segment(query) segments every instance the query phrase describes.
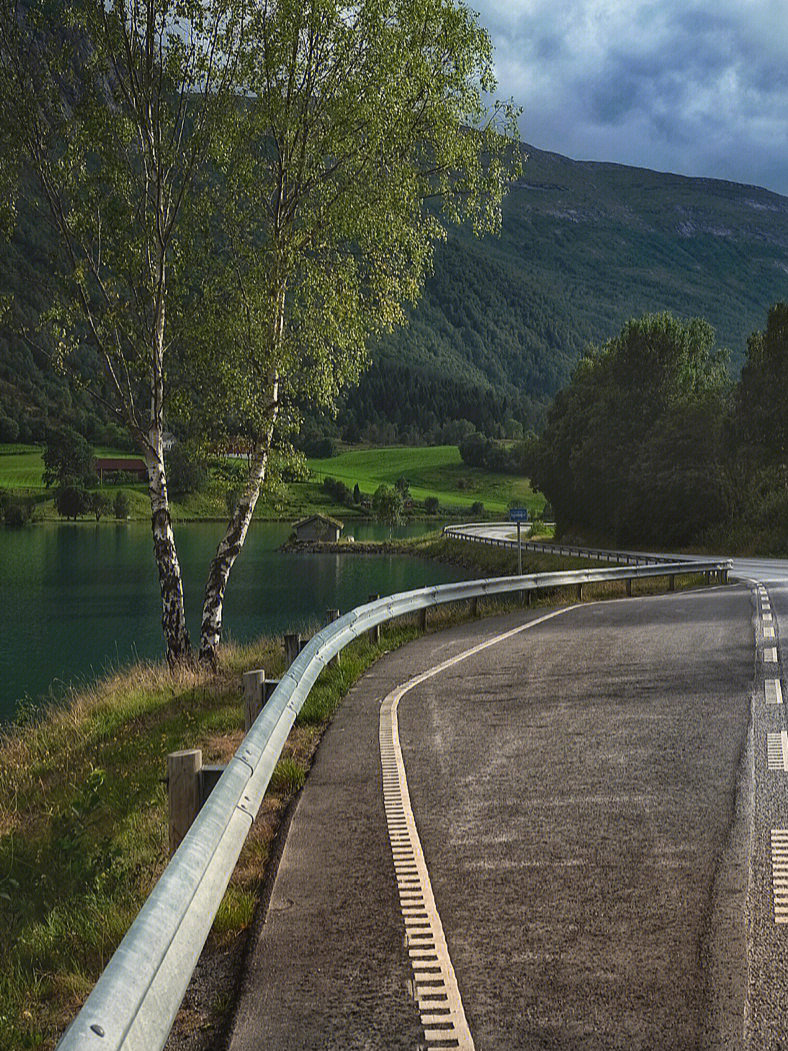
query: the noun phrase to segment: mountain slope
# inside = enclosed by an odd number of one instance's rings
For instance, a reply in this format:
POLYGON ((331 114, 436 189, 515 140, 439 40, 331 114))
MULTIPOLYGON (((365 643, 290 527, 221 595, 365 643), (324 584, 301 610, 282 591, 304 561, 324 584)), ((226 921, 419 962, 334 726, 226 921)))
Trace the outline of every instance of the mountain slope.
MULTIPOLYGON (((585 345, 614 336, 627 318, 666 309, 682 317, 704 316, 715 326, 720 344, 730 348, 734 370, 743 360, 747 334, 763 326, 769 305, 788 296, 788 198, 766 190, 722 181, 682 177, 608 163, 578 161, 526 146, 529 155, 523 175, 505 200, 502 236, 478 241, 465 230, 452 231, 446 244, 437 248, 434 269, 420 303, 409 312, 409 325, 386 338, 373 351, 373 366, 346 398, 339 417, 342 432, 351 438, 376 431, 384 437, 436 438, 447 421, 465 418, 494 435, 510 417, 528 426, 538 424, 545 406, 566 381, 585 345)), ((38 356, 13 338, 0 339, 0 422, 9 417, 22 425, 20 437, 37 438, 47 415, 72 416, 83 431, 93 422, 84 395, 69 391, 38 356)), ((13 245, 0 250, 0 294, 15 290, 20 311, 32 328, 41 297, 36 273, 48 253, 40 220, 26 216, 13 245)))
POLYGON ((478 241, 465 231, 454 232, 436 254, 434 275, 429 279, 422 302, 411 313, 410 326, 385 339, 375 351, 375 365, 348 404, 366 403, 365 388, 391 389, 376 373, 395 376, 405 367, 429 375, 437 392, 445 375, 479 390, 491 387, 534 423, 540 408, 565 383, 584 345, 612 337, 628 317, 666 309, 682 317, 704 316, 715 326, 720 344, 730 348, 734 370, 742 363, 748 333, 763 325, 768 306, 788 293, 788 198, 763 189, 720 181, 683 177, 613 164, 577 161, 528 147, 523 177, 505 200, 502 236, 478 241))

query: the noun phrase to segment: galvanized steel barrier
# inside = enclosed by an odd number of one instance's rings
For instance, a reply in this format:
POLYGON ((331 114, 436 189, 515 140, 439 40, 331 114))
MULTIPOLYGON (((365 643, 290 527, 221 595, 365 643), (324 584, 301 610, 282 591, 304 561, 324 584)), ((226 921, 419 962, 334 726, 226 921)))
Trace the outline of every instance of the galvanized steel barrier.
POLYGON ((159 1051, 163 1047, 239 855, 258 810, 291 727, 319 673, 341 649, 379 623, 440 604, 522 591, 612 580, 714 572, 724 580, 731 567, 730 560, 711 560, 526 575, 449 584, 402 593, 357 607, 319 631, 295 659, 249 731, 79 1013, 58 1044, 59 1051, 159 1051))
MULTIPOLYGON (((523 540, 522 549, 554 554, 566 557, 577 557, 628 565, 661 564, 686 560, 678 558, 639 552, 618 551, 594 548, 577 545, 547 541, 523 540)), ((467 523, 457 526, 446 526, 443 530, 444 535, 488 545, 517 549, 517 540, 491 536, 469 531, 474 528, 488 528, 499 523, 467 523)), ((514 524, 503 522, 503 526, 514 528, 514 524)))

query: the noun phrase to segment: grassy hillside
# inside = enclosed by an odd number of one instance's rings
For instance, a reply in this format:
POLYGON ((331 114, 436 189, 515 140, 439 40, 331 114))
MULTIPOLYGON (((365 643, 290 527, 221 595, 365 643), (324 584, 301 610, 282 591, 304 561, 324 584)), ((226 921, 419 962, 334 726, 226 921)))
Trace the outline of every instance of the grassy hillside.
MULTIPOLYGON (((309 459, 310 481, 277 486, 274 492, 264 490, 256 512, 258 519, 293 519, 317 510, 345 518, 353 509, 338 505, 322 488, 323 477, 330 476, 342 480, 351 490, 357 482, 364 495, 372 495, 381 483, 395 484, 401 476, 409 480, 412 498, 418 503, 430 496, 438 497, 442 511, 467 514, 472 503, 482 501, 486 512, 502 514, 512 502, 529 507, 533 513, 544 507, 543 495, 533 492, 527 480, 468 466, 463 463, 456 446, 445 445, 425 448, 401 447, 353 449, 330 459, 309 459)), ((45 489, 42 477, 43 466, 41 446, 0 445, 0 490, 9 490, 36 500, 38 518, 57 518, 52 492, 45 489)), ((175 520, 224 519, 226 515, 224 489, 215 480, 209 481, 203 491, 173 498, 172 510, 175 520)), ((121 486, 130 500, 130 517, 147 519, 151 513, 145 484, 121 486)), ((115 450, 97 446, 95 453, 102 456, 127 455, 115 450)), ((112 498, 116 489, 107 485, 106 491, 112 498)))
POLYGON ((430 496, 437 496, 442 506, 453 508, 467 508, 476 501, 483 501, 486 511, 504 512, 512 500, 538 512, 544 505, 544 497, 533 492, 527 480, 470 467, 462 462, 457 447, 448 445, 427 448, 395 447, 348 451, 329 459, 308 461, 310 468, 317 477, 331 476, 342 481, 351 488, 357 483, 364 494, 372 494, 382 482, 393 485, 402 476, 409 481, 411 494, 415 500, 421 501, 430 496))

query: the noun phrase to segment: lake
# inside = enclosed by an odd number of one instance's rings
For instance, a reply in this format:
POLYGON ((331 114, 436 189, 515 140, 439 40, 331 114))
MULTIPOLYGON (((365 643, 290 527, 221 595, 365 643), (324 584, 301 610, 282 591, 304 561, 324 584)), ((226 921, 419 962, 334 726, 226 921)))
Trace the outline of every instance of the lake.
MULTIPOLYGON (((163 658, 158 584, 149 525, 142 523, 79 523, 45 523, 19 530, 0 528, 0 607, 5 613, 0 639, 0 723, 12 720, 20 698, 39 699, 52 686, 57 693, 66 684, 93 680, 102 673, 138 658, 163 658)), ((338 608, 343 612, 366 601, 371 593, 389 594, 418 587, 464 579, 466 570, 405 556, 359 556, 332 554, 282 554, 278 549, 292 531, 289 523, 253 523, 243 550, 232 571, 225 600, 224 638, 243 642, 262 634, 279 634, 324 621, 326 608, 338 608)), ((210 561, 223 527, 218 523, 185 523, 175 527, 184 580, 188 621, 193 641, 198 639, 202 592, 210 561)), ((389 527, 354 522, 351 528, 357 539, 387 538, 389 527)), ((424 533, 424 524, 411 524, 394 531, 395 537, 424 533)))

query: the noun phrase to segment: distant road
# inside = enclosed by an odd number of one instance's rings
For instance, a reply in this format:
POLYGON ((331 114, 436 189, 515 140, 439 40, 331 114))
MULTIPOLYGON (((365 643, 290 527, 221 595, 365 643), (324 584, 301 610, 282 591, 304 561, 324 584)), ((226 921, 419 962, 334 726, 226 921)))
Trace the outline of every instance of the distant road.
MULTIPOLYGON (((733 575, 743 579, 751 579, 767 582, 779 582, 788 581, 788 559, 739 557, 723 555, 711 555, 695 556, 682 554, 675 557, 682 559, 717 557, 731 557, 733 564, 733 575)), ((458 525, 456 528, 468 533, 474 533, 481 537, 496 539, 516 540, 517 536, 516 526, 509 523, 490 523, 484 524, 458 525)), ((631 552, 642 554, 658 554, 662 557, 668 557, 671 552, 631 552)))

